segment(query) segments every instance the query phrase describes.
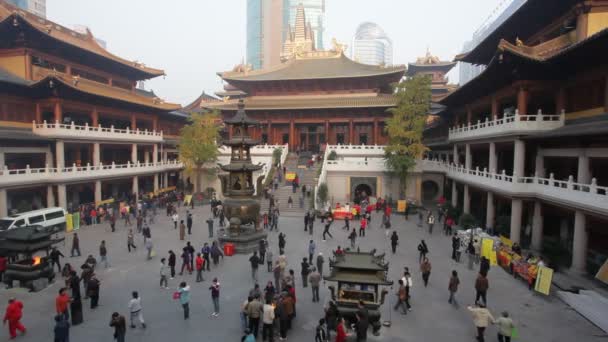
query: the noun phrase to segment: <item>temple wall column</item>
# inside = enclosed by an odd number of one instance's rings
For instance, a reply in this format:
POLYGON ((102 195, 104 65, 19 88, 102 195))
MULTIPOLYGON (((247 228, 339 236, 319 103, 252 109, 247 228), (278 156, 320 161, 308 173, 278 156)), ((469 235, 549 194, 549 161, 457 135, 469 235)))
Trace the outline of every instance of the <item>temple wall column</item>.
POLYGON ((54 104, 54 111, 53 109, 54 114, 54 118, 55 122, 62 123, 63 119, 62 107, 61 102, 57 101, 54 104))
POLYGON ((66 185, 64 184, 58 184, 57 187, 58 203, 59 207, 61 207, 67 210, 67 200, 66 185))
POLYGON ((132 193, 135 194, 137 201, 139 198, 139 191, 138 176, 134 176, 132 180, 132 193))
POLYGON ((455 207, 457 206, 458 198, 458 192, 456 182, 455 180, 452 180, 452 190, 451 203, 453 207, 455 207))
POLYGON ((8 204, 7 193, 6 189, 0 189, 0 217, 4 217, 8 216, 8 204))
POLYGON ((138 160, 137 145, 138 144, 132 144, 131 147, 131 162, 135 164, 136 164, 138 160))
POLYGON ((93 166, 99 166, 100 164, 100 143, 96 142, 94 143, 93 144, 93 166))
POLYGON ((159 163, 158 162, 158 144, 154 144, 153 146, 152 157, 152 162, 155 164, 159 163))
POLYGON ((495 212, 496 212, 493 192, 489 191, 487 193, 487 200, 486 221, 486 227, 496 228, 494 222, 495 224, 495 212))
POLYGON ((463 213, 468 214, 470 214, 470 191, 469 186, 468 184, 464 184, 463 204, 463 213))
POLYGON ((46 196, 47 207, 53 207, 56 205, 55 200, 54 192, 53 190, 53 186, 51 185, 47 185, 47 198, 46 196))
POLYGON ((528 90, 523 87, 518 88, 517 97, 517 108, 519 115, 525 115, 527 114, 528 94, 528 90))
POLYGON ((467 169, 471 169, 472 167, 472 157, 470 144, 466 144, 465 147, 465 168, 467 169))
POLYGON ((586 218, 585 214, 580 210, 575 211, 574 230, 573 244, 572 255, 572 263, 571 270, 577 273, 583 274, 586 270, 586 264, 588 244, 588 234, 586 226, 586 218))
POLYGON ((522 140, 518 139, 514 141, 514 154, 513 171, 513 175, 516 176, 521 177, 525 176, 525 144, 522 140))
POLYGON ((57 140, 56 143, 56 149, 55 153, 56 161, 56 167, 60 169, 64 168, 65 167, 64 142, 61 140, 57 140))
POLYGON ((96 203, 101 202, 102 200, 102 185, 100 180, 96 180, 95 183, 94 199, 96 203))
POLYGON ((577 182, 583 184, 589 184, 591 183, 591 179, 590 166, 589 157, 585 155, 579 155, 578 159, 577 182))
POLYGON ((455 143, 453 146, 453 162, 457 167, 459 164, 459 158, 458 151, 458 147, 455 143))
POLYGON ((511 213, 510 232, 510 239, 514 242, 520 243, 521 227, 522 215, 523 205, 523 201, 520 199, 512 199, 511 213))
POLYGON ((489 167, 488 171, 491 173, 498 173, 497 168, 497 163, 496 146, 495 142, 491 142, 490 144, 489 142, 489 167))
POLYGON ((295 128, 295 123, 293 119, 290 120, 289 133, 289 146, 292 151, 294 151, 298 148, 294 145, 296 145, 295 128))
POLYGON ((540 201, 536 200, 534 204, 533 225, 532 229, 531 246, 533 250, 540 251, 542 250, 543 230, 543 226, 542 205, 540 201))
POLYGON ((535 157, 535 173, 537 177, 541 178, 545 178, 546 174, 545 172, 544 161, 544 157, 542 154, 541 150, 539 148, 535 157))
POLYGON ((354 132, 354 122, 351 118, 351 120, 349 120, 349 144, 355 145, 354 132))

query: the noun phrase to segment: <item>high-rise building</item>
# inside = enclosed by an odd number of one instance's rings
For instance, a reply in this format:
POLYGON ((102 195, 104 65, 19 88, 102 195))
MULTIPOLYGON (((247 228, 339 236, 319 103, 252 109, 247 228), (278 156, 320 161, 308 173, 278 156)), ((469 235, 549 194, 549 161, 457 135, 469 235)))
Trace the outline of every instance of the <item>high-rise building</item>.
POLYGON ((314 33, 315 41, 315 45, 317 49, 322 50, 324 49, 323 38, 325 27, 325 0, 284 0, 284 17, 283 21, 284 25, 283 29, 284 35, 284 40, 287 32, 287 24, 294 25, 297 14, 297 9, 300 4, 303 6, 307 20, 310 24, 314 33))
POLYGON ((41 17, 46 18, 46 0, 8 0, 8 2, 22 9, 35 14, 41 17))
POLYGON ((371 22, 365 22, 360 24, 353 39, 352 58, 359 63, 374 65, 392 65, 393 61, 393 51, 392 42, 379 25, 371 22))

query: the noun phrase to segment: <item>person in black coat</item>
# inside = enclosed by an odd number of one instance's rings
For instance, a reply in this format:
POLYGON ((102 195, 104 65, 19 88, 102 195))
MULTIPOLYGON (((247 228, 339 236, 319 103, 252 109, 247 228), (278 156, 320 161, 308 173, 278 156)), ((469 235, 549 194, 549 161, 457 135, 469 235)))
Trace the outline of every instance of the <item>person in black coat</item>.
POLYGON ((483 275, 485 277, 487 277, 488 272, 490 268, 490 263, 488 259, 486 257, 482 256, 481 258, 480 265, 480 271, 479 273, 483 275))
POLYGON ((56 323, 54 329, 54 342, 69 342, 69 331, 70 325, 68 321, 64 319, 64 315, 56 315, 55 317, 55 321, 56 323))
POLYGON ((176 256, 172 250, 169 251, 168 265, 170 268, 171 275, 171 279, 173 279, 175 276, 176 257, 176 256))
POLYGON ((98 305, 100 290, 100 281, 97 279, 95 274, 94 273, 88 283, 88 288, 87 288, 89 296, 91 301, 90 303, 90 307, 91 309, 95 309, 98 305))
POLYGON ((77 325, 83 322, 82 303, 81 299, 80 286, 80 279, 75 271, 71 271, 70 276, 69 285, 71 289, 72 301, 71 299, 70 305, 71 317, 72 325, 77 325))

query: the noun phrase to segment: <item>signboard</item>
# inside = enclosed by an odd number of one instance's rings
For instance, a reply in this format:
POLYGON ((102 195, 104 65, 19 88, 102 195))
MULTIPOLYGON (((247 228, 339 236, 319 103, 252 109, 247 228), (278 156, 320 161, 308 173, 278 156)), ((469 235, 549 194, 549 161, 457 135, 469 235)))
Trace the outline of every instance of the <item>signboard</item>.
POLYGON ((500 235, 500 240, 502 244, 509 247, 510 248, 512 247, 513 243, 510 239, 504 236, 500 235))
POLYGON ((68 233, 72 231, 73 231, 73 216, 72 214, 68 214, 65 216, 66 222, 66 232, 68 233))
POLYGON ((536 281, 535 286, 535 291, 549 296, 552 281, 553 271, 552 269, 541 265, 538 269, 536 281))
POLYGON ((497 265, 497 262, 496 251, 494 248, 494 240, 486 238, 482 238, 481 255, 488 259, 490 261, 490 265, 493 266, 497 265))
POLYGON ((285 180, 291 182, 295 179, 296 175, 296 173, 292 172, 287 172, 285 176, 285 180))
POLYGON ((397 212, 405 212, 407 207, 407 201, 405 200, 398 200, 397 203, 397 212))
POLYGON ((595 276, 595 278, 607 284, 608 284, 608 258, 600 268, 595 276))
POLYGON ((74 230, 78 230, 80 227, 80 214, 81 213, 77 212, 73 214, 73 228, 74 230))
POLYGON ((184 205, 189 205, 192 200, 193 195, 186 195, 184 199, 184 205))

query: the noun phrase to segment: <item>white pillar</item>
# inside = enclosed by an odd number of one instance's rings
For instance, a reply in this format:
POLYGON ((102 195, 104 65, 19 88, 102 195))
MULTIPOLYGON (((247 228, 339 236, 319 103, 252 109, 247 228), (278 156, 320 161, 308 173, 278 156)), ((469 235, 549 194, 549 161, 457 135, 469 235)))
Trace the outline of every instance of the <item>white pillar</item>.
POLYGON ((467 169, 471 169, 472 167, 472 160, 471 149, 470 144, 466 144, 465 147, 465 168, 467 169))
POLYGON ((69 209, 67 207, 67 200, 66 185, 64 184, 59 184, 57 185, 58 203, 59 207, 61 207, 65 209, 69 209))
POLYGON ((531 246, 533 250, 540 251, 542 250, 543 228, 543 224, 542 207, 541 202, 537 200, 534 204, 533 224, 531 242, 531 246))
POLYGON ((148 164, 150 161, 150 152, 146 150, 144 150, 144 163, 148 164))
POLYGON ((521 140, 518 139, 514 141, 514 153, 513 174, 519 177, 525 177, 525 143, 521 140))
POLYGON ((136 196, 136 200, 138 200, 139 193, 138 176, 134 176, 132 182, 132 194, 133 192, 136 196))
POLYGON ((0 217, 4 217, 8 216, 8 202, 6 189, 0 189, 0 217))
MULTIPOLYGON (((54 164, 54 160, 52 152, 50 150, 45 153, 45 164, 50 168, 52 168, 54 164)), ((5 164, 0 164, 0 168, 1 167, 5 164)))
POLYGON ((591 179, 589 157, 585 156, 586 155, 582 155, 578 157, 578 160, 577 182, 583 184, 589 184, 591 183, 591 179))
POLYGON ((457 189, 456 182, 455 180, 452 180, 452 192, 451 203, 453 207, 455 207, 457 206, 458 198, 458 193, 457 189))
POLYGON ((48 185, 47 188, 47 207, 52 207, 56 206, 54 193, 52 185, 48 185))
POLYGON ((574 272, 582 274, 586 272, 587 247, 588 241, 588 233, 586 227, 586 218, 583 212, 579 211, 575 211, 574 230, 573 244, 572 255, 572 264, 571 268, 574 272))
POLYGON ((163 181, 165 189, 167 186, 168 188, 168 172, 164 172, 166 173, 163 173, 163 181))
POLYGON ((5 154, 4 152, 0 152, 0 169, 4 169, 5 164, 6 166, 5 158, 5 154))
POLYGON ((489 167, 488 169, 490 173, 498 173, 497 168, 496 143, 492 142, 490 143, 489 144, 489 167))
POLYGON ((102 197, 102 185, 100 180, 96 180, 95 183, 95 190, 94 199, 96 203, 100 202, 103 200, 102 197))
POLYGON ((455 143, 453 146, 453 161, 455 165, 459 165, 459 158, 458 151, 458 147, 455 143))
POLYGON ((546 176, 544 162, 544 157, 542 153, 542 150, 538 149, 535 159, 535 173, 537 177, 541 178, 545 178, 546 176))
POLYGON ((488 191, 487 194, 487 201, 486 222, 486 227, 490 227, 495 229, 495 209, 494 196, 493 192, 488 191))
POLYGON ((61 140, 57 140, 56 143, 56 167, 60 169, 65 167, 65 163, 64 158, 65 158, 64 153, 64 142, 61 140))
POLYGON ((158 145, 154 143, 153 148, 152 161, 154 164, 158 163, 158 145))
POLYGON ((514 242, 520 243, 521 227, 523 203, 522 199, 512 199, 511 215, 510 230, 510 239, 514 242))
POLYGON ((131 149, 131 162, 133 163, 137 163, 138 159, 137 146, 137 144, 132 144, 131 149))
POLYGON ((154 174, 154 181, 153 186, 154 186, 153 190, 156 192, 159 188, 159 174, 157 173, 158 174, 154 174))
POLYGON ((96 142, 94 143, 93 144, 93 166, 99 166, 101 158, 100 157, 100 143, 96 142))
POLYGON ((470 198, 469 185, 465 184, 464 186, 463 203, 463 212, 466 214, 470 214, 470 198))

